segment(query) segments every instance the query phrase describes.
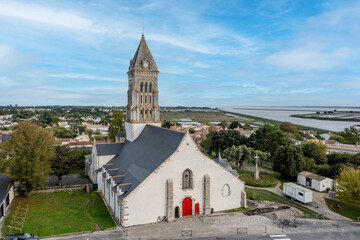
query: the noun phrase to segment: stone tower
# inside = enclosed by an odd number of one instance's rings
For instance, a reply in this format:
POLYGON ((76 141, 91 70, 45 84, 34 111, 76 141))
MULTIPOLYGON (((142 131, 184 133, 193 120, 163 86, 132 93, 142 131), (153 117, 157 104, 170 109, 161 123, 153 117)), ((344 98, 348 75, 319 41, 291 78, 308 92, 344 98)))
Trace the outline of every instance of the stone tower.
POLYGON ((146 124, 161 126, 160 117, 160 109, 158 103, 158 72, 157 66, 145 40, 144 34, 142 37, 140 43, 133 58, 130 62, 128 73, 129 84, 128 87, 128 103, 126 109, 126 120, 125 125, 127 140, 132 141, 136 139, 146 124))

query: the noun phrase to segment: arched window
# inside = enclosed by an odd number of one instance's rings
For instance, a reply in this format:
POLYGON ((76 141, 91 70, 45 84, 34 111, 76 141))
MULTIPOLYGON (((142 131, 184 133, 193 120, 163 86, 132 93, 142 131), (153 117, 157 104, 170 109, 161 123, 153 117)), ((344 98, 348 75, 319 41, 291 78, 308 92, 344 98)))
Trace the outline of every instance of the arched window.
POLYGON ((147 96, 145 96, 145 103, 147 103, 147 96))
POLYGON ((230 193, 230 188, 228 184, 225 184, 223 187, 222 192, 222 196, 225 197, 229 196, 231 192, 230 193))
POLYGON ((192 188, 192 171, 190 169, 186 169, 183 173, 182 180, 182 187, 183 189, 187 189, 192 188))
POLYGON ((140 92, 143 92, 143 83, 141 83, 140 86, 140 92))
POLYGON ((145 92, 147 92, 148 83, 145 83, 145 92))
POLYGON ((152 83, 150 83, 149 86, 149 91, 151 94, 152 88, 152 83))
POLYGON ((151 103, 151 96, 149 96, 149 103, 151 103))
POLYGON ((140 100, 141 105, 143 102, 143 96, 141 94, 140 98, 141 102, 140 100))

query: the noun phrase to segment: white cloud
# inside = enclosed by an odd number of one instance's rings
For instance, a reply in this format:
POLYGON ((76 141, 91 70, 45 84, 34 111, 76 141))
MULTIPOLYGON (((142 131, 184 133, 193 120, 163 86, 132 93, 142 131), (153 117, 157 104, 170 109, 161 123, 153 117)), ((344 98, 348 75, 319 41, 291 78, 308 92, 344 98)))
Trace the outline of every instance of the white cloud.
POLYGON ((39 23, 61 27, 66 28, 87 31, 97 33, 103 33, 105 30, 98 26, 95 26, 93 22, 89 19, 83 17, 73 12, 60 9, 56 9, 35 5, 12 2, 0 2, 0 16, 16 18, 21 19, 28 21, 34 21, 39 23))
POLYGON ((2 62, 5 58, 6 57, 12 53, 12 48, 8 46, 4 45, 0 45, 0 59, 2 62))
POLYGON ((30 57, 23 54, 21 54, 16 51, 10 46, 4 45, 0 45, 0 70, 5 69, 5 70, 9 70, 10 67, 17 66, 27 62, 30 60, 30 57))
POLYGON ((9 78, 4 76, 0 76, 0 82, 1 86, 9 86, 16 85, 16 82, 13 80, 9 78))
POLYGON ((265 58, 264 62, 271 65, 275 65, 281 68, 286 69, 297 71, 310 70, 314 70, 329 69, 338 66, 346 64, 344 61, 352 56, 353 51, 347 48, 340 48, 330 52, 327 52, 323 50, 313 49, 300 48, 296 48, 277 52, 265 58))
POLYGON ((108 81, 123 82, 127 82, 127 80, 123 79, 115 78, 100 76, 89 75, 85 74, 71 73, 66 73, 64 74, 51 74, 47 76, 50 77, 54 78, 73 79, 80 79, 87 80, 104 81, 108 81))
POLYGON ((106 91, 120 91, 124 92, 127 91, 127 87, 123 87, 109 86, 96 86, 92 87, 89 87, 83 88, 80 90, 85 91, 94 91, 92 90, 101 91, 99 90, 106 91))

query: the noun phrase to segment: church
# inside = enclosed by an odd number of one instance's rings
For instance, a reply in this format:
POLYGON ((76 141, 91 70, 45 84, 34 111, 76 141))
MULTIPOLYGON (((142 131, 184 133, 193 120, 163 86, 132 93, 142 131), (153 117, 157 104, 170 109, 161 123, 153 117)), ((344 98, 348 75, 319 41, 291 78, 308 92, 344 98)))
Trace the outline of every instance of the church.
POLYGON ((102 144, 95 144, 92 150, 92 154, 86 160, 86 170, 89 177, 101 193, 112 214, 119 224, 125 227, 162 221, 173 221, 178 218, 190 215, 204 214, 242 207, 246 207, 246 194, 244 190, 244 185, 230 165, 219 157, 215 161, 209 158, 200 151, 189 133, 183 133, 170 130, 161 127, 160 116, 158 82, 158 68, 145 40, 143 34, 140 43, 133 58, 130 62, 128 73, 128 103, 126 107, 126 117, 124 138, 114 143, 102 144))

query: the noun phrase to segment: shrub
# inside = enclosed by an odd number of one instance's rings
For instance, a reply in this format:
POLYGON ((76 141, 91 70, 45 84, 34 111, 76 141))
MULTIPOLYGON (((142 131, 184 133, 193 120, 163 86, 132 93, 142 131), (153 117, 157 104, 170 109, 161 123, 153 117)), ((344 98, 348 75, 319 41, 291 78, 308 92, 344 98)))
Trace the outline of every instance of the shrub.
POLYGON ((260 174, 259 177, 261 177, 257 180, 253 177, 249 175, 240 175, 239 178, 243 181, 244 181, 246 185, 257 187, 272 187, 276 186, 277 182, 276 178, 272 176, 268 175, 260 174))

